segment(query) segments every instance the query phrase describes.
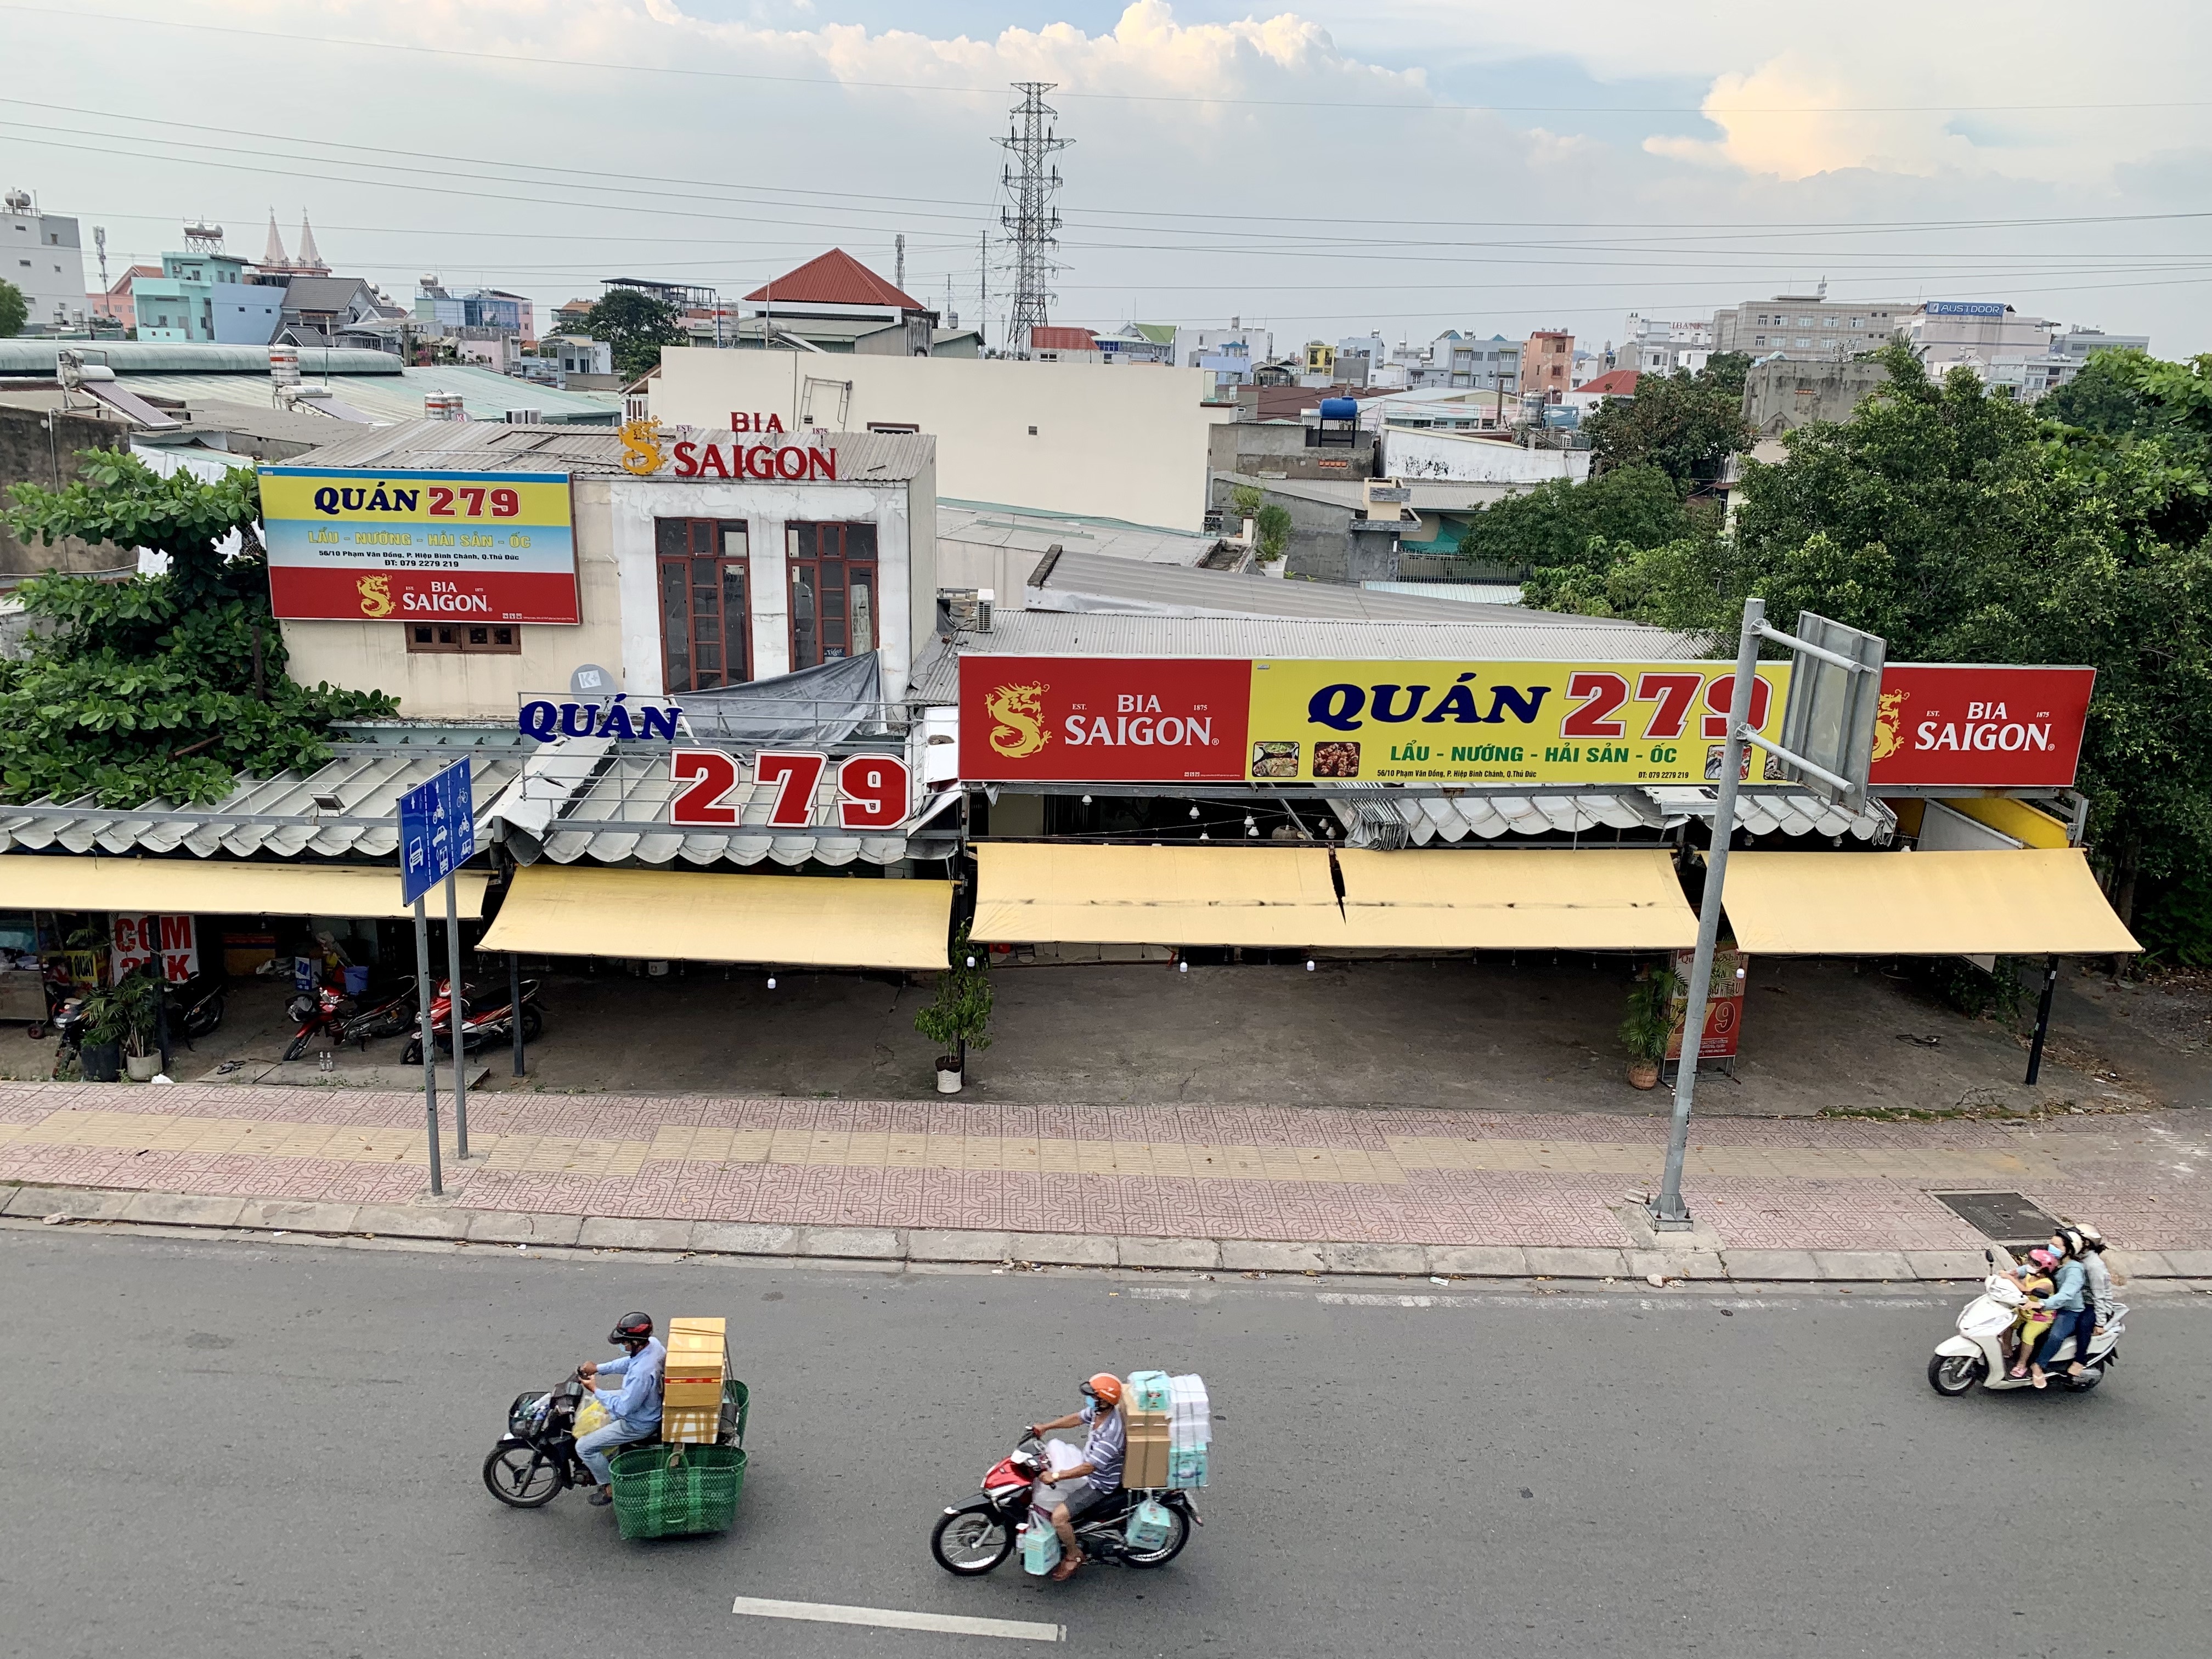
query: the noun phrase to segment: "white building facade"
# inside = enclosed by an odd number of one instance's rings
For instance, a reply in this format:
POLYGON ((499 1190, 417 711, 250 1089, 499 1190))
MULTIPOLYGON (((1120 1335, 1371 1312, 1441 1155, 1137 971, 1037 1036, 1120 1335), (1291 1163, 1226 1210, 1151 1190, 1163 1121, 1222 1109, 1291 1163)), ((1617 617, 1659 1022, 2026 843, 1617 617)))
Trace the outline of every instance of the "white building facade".
POLYGON ((0 202, 0 277, 23 292, 27 303, 27 330, 47 331, 82 324, 88 303, 78 220, 41 212, 29 192, 11 190, 0 202))

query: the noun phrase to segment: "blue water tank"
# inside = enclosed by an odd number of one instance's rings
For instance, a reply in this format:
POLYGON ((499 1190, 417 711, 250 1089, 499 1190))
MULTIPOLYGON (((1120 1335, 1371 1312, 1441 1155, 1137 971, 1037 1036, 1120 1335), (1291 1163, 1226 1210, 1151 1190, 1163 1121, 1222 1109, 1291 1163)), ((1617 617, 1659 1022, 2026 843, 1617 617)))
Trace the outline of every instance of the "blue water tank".
POLYGON ((1358 407, 1356 400, 1349 398, 1329 398, 1322 400, 1319 406, 1319 417, 1324 421, 1354 420, 1358 418, 1358 407))

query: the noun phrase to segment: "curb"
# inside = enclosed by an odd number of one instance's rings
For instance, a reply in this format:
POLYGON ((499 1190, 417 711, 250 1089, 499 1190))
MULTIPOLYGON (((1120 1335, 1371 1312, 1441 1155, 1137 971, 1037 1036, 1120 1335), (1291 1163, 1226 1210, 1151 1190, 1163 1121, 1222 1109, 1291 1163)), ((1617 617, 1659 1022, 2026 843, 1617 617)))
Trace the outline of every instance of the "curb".
MULTIPOLYGON (((1948 1282, 1984 1278, 1988 1265, 1979 1251, 1841 1251, 1429 1245, 1322 1241, 1292 1242, 951 1230, 832 1227, 565 1215, 381 1204, 332 1204, 82 1188, 19 1185, 0 1206, 0 1217, 260 1232, 672 1254, 921 1265, 993 1265, 1462 1279, 1667 1279, 1838 1283, 1948 1282)), ((2114 1251, 2114 1267, 2128 1279, 2212 1279, 2212 1250, 2114 1251)))

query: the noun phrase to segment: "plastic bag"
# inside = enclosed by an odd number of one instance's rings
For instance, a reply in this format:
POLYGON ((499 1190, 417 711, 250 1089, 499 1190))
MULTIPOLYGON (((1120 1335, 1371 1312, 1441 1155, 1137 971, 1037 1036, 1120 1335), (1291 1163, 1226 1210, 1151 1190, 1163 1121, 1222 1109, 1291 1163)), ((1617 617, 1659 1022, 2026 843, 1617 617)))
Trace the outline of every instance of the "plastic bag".
POLYGON ((1032 1576, 1046 1576, 1060 1563, 1063 1553, 1056 1529, 1049 1522, 1033 1515, 1031 1519, 1021 1530, 1021 1555, 1024 1571, 1032 1576))
POLYGON ((605 1406, 594 1395, 586 1398, 577 1413, 573 1431, 574 1437, 580 1439, 588 1434, 608 1425, 612 1420, 611 1415, 605 1406))
POLYGON ((1130 1512, 1125 1528, 1125 1541, 1131 1549, 1142 1553, 1156 1550, 1165 1544, 1171 1532, 1171 1518, 1166 1507, 1156 1500, 1147 1498, 1138 1504, 1130 1512))

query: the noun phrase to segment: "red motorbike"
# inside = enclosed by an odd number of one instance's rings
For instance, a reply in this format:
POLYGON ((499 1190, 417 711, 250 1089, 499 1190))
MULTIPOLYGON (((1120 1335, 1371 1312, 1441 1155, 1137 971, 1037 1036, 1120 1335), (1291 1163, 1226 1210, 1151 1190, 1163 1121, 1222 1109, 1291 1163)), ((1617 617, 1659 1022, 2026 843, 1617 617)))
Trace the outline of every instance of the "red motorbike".
POLYGON ((287 1062, 304 1056, 319 1036, 333 1048, 354 1042, 365 1050, 368 1040, 397 1035, 407 1027, 416 994, 416 980, 409 975, 378 1001, 365 1006, 337 988, 326 985, 294 995, 286 1011, 299 1030, 282 1056, 287 1062))
MULTIPOLYGON (((514 1011, 503 996, 494 1006, 478 1006, 487 994, 483 987, 463 986, 462 1041, 466 1053, 512 1039, 514 1011)), ((431 1022, 434 1038, 441 1053, 453 1052, 453 1012, 450 981, 441 981, 431 1004, 431 1022)), ((537 1005, 543 981, 529 979, 521 984, 520 1014, 522 1036, 526 1042, 535 1042, 543 1031, 543 1015, 537 1005)), ((417 1019, 417 1031, 403 1051, 402 1064, 411 1066, 421 1063, 423 1054, 417 1019)))
MULTIPOLYGON (((1035 1488, 1048 1469, 1042 1443, 1026 1435, 1014 1451, 988 1470, 980 1484, 981 1497, 944 1509, 930 1535, 933 1557, 943 1570, 960 1577, 980 1577, 994 1570, 1015 1553, 1018 1530, 1025 1524, 1043 1524, 1042 1511, 1033 1510, 1035 1488)), ((1169 1489, 1159 1495, 1170 1519, 1166 1537, 1149 1550, 1131 1547, 1122 1532, 1130 1512, 1147 1494, 1124 1489, 1076 1524, 1076 1534, 1087 1558, 1139 1569, 1160 1568, 1176 1558, 1188 1541, 1192 1526, 1204 1524, 1186 1492, 1169 1489)))

